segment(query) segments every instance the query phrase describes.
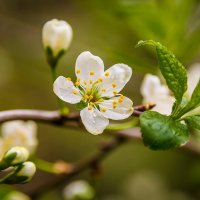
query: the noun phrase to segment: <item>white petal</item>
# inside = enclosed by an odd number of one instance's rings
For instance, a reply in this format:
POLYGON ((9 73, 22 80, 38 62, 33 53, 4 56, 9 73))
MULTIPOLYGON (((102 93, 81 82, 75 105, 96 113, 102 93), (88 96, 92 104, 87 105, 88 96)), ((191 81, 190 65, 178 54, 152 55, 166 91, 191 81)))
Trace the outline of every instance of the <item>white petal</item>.
POLYGON ((145 75, 145 76, 141 85, 141 93, 144 98, 144 99, 148 99, 148 101, 149 101, 159 98, 164 98, 168 96, 169 96, 169 90, 166 86, 161 84, 160 80, 157 76, 149 74, 145 75))
POLYGON ((104 74, 102 83, 99 84, 100 88, 101 88, 102 96, 112 97, 115 93, 119 93, 130 79, 132 75, 132 69, 128 66, 124 64, 115 64, 107 70, 106 70, 104 74))
POLYGON ((64 77, 63 76, 59 76, 55 81, 53 87, 54 93, 62 100, 69 103, 74 104, 75 104, 81 101, 81 94, 80 94, 78 89, 74 86, 73 82, 68 80, 64 77))
POLYGON ((152 102, 144 102, 147 103, 153 103, 157 105, 152 109, 152 111, 156 111, 162 114, 169 115, 170 115, 172 110, 173 104, 175 100, 175 98, 171 96, 167 97, 168 98, 158 100, 158 99, 152 102))
POLYGON ((88 110, 88 109, 86 106, 80 113, 81 118, 84 125, 88 132, 89 132, 95 135, 100 134, 101 134, 108 125, 109 124, 109 120, 102 115, 101 112, 94 108, 92 110, 88 110))
POLYGON ((105 111, 101 113, 106 117, 115 120, 120 120, 128 118, 133 112, 133 101, 126 97, 125 96, 122 102, 119 102, 120 98, 121 97, 113 97, 113 98, 103 101, 100 105, 99 103, 100 109, 101 111, 105 111), (116 105, 116 107, 115 108, 112 106, 116 105), (117 101, 117 104, 113 104, 116 103, 117 101))
POLYGON ((78 57, 76 61, 76 63, 75 70, 77 78, 80 78, 80 83, 83 85, 89 86, 90 84, 90 80, 93 82, 95 82, 98 78, 102 76, 104 72, 104 64, 101 58, 97 56, 95 56, 88 51, 84 52, 82 52, 78 57))
POLYGON ((200 63, 196 63, 192 65, 191 66, 188 71, 188 91, 187 91, 190 96, 192 95, 192 93, 200 78, 200 63))

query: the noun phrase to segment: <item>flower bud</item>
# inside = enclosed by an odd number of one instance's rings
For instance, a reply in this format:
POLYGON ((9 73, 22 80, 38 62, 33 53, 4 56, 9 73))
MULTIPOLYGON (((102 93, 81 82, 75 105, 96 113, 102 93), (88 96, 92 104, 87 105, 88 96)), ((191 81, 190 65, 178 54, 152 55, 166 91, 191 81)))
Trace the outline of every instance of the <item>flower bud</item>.
POLYGON ((79 181, 75 181, 71 183, 64 188, 63 194, 65 199, 68 200, 74 200, 78 199, 83 200, 90 200, 94 199, 95 194, 94 190, 86 181, 80 180, 79 181))
POLYGON ((1 162, 0 163, 0 168, 1 170, 6 168, 10 166, 16 165, 24 162, 28 159, 29 156, 29 152, 24 147, 20 147, 16 146, 17 147, 14 147, 7 151, 4 155, 1 162))
MULTIPOLYGON (((48 54, 53 54, 50 56, 55 58, 56 60, 60 53, 62 54, 63 52, 67 50, 70 45, 73 36, 73 32, 71 27, 66 21, 54 19, 53 20, 46 22, 43 28, 42 35, 43 45, 48 54)), ((51 55, 47 55, 48 57, 51 55)))
POLYGON ((18 165, 18 166, 14 168, 13 172, 12 172, 5 177, 1 182, 1 183, 10 184, 14 184, 25 183, 29 182, 35 173, 36 172, 36 168, 35 164, 29 161, 27 162, 25 162, 20 165, 18 165))

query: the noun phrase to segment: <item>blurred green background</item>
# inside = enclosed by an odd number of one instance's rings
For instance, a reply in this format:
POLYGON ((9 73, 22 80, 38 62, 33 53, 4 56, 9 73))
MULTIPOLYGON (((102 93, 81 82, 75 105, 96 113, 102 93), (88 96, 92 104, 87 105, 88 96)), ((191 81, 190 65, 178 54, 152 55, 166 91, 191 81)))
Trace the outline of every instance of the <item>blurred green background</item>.
MULTIPOLYGON (((41 31, 44 23, 54 18, 66 20, 72 25, 74 32, 74 37, 71 47, 59 64, 58 75, 74 77, 74 67, 75 61, 80 52, 88 50, 102 58, 107 68, 116 63, 125 63, 131 66, 134 72, 132 79, 128 84, 124 93, 134 100, 135 105, 140 104, 142 100, 140 93, 140 84, 145 73, 158 73, 157 63, 154 51, 150 48, 143 48, 135 49, 135 44, 142 39, 153 39, 162 43, 172 50, 186 67, 193 63, 200 61, 200 2, 196 0, 42 0, 0 0, 0 88, 1 92, 0 99, 0 110, 23 108, 52 110, 57 109, 57 101, 52 89, 52 83, 50 70, 46 63, 41 41, 41 31)), ((130 141, 109 156, 103 163, 103 173, 99 180, 97 194, 97 199, 104 200, 193 200, 200 199, 200 161, 199 157, 180 150, 176 150, 155 152, 147 149, 143 144, 130 141)), ((78 130, 53 127, 49 125, 39 124, 38 131, 39 145, 37 155, 41 158, 51 161, 62 159, 71 162, 95 153, 100 141, 109 139, 109 135, 105 134, 98 136, 94 136, 83 130, 78 130)), ((32 182, 22 186, 16 187, 28 194, 32 191, 57 177, 38 171, 32 182)), ((62 200, 62 188, 57 188, 42 195, 39 200, 62 200)), ((85 173, 73 178, 76 179, 84 178, 91 181, 90 173, 85 173)), ((75 107, 70 107, 73 111, 75 107)))

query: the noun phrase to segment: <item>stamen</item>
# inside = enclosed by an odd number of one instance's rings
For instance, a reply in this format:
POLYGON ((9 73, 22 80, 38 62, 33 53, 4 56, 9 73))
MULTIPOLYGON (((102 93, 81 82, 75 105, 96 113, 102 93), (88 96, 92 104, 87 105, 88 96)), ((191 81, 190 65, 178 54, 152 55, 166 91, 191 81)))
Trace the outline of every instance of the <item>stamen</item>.
POLYGON ((94 81, 90 80, 90 84, 94 83, 92 82, 94 81))
POLYGON ((113 89, 114 88, 118 85, 114 82, 112 84, 113 89))
POLYGON ((93 99, 93 96, 91 95, 88 97, 91 99, 93 99))
POLYGON ((72 92, 73 94, 77 94, 79 92, 77 90, 73 90, 72 92))
POLYGON ((78 81, 74 83, 76 84, 74 85, 79 86, 80 84, 80 82, 78 81))
POLYGON ((104 88, 100 91, 105 92, 106 92, 106 89, 104 88))
POLYGON ((104 75, 108 77, 110 74, 108 71, 107 72, 106 71, 104 75))
POLYGON ((117 106, 118 105, 113 105, 113 109, 115 109, 117 106))
POLYGON ((114 100, 113 103, 113 105, 117 105, 117 101, 114 100))
POLYGON ((94 71, 90 71, 90 74, 91 76, 94 75, 94 71))
POLYGON ((77 78, 77 82, 80 82, 80 78, 77 78))
POLYGON ((82 71, 79 69, 77 69, 76 72, 78 74, 82 71))
POLYGON ((99 78, 97 81, 98 83, 103 82, 103 78, 99 78))
POLYGON ((85 86, 86 84, 87 86, 87 82, 86 81, 83 82, 85 86))
POLYGON ((67 81, 71 81, 71 78, 69 77, 66 78, 67 81))
POLYGON ((89 96, 87 95, 84 96, 85 99, 89 99, 89 96))
POLYGON ((102 108, 101 110, 102 112, 106 112, 106 108, 102 108))
POLYGON ((117 93, 116 89, 115 91, 114 89, 113 94, 116 95, 117 93))

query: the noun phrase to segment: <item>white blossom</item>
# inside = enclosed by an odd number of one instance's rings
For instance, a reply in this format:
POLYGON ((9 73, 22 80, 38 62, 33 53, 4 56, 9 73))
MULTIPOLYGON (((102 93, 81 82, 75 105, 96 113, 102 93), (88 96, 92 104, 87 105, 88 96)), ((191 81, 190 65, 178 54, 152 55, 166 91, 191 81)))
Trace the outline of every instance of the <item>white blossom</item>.
POLYGON ((5 200, 31 200, 28 196, 23 193, 16 191, 12 191, 7 195, 6 196, 5 200))
POLYGON ((65 50, 63 51, 67 50, 70 45, 73 36, 73 32, 71 27, 66 21, 54 19, 53 20, 46 22, 43 28, 42 34, 43 44, 44 48, 45 48, 49 47, 53 52, 54 56, 57 56, 60 51, 65 50))
POLYGON ((1 153, 3 153, 10 149, 11 148, 17 146, 21 146, 25 148, 29 151, 30 154, 33 154, 37 146, 38 142, 36 135, 37 130, 37 126, 35 122, 31 121, 23 122, 25 121, 15 120, 17 121, 12 121, 3 123, 2 126, 2 137, 0 141, 2 141, 2 145, 0 142, 0 146, 2 150, 1 153))
POLYGON ((77 82, 73 83, 70 78, 66 78, 62 76, 60 76, 55 80, 53 89, 56 95, 62 100, 69 103, 74 104, 78 103, 84 105, 80 113, 81 118, 83 123, 88 131, 93 134, 98 134, 102 133, 109 123, 109 119, 116 120, 120 120, 128 118, 133 112, 133 102, 128 98, 119 93, 130 79, 132 75, 132 69, 128 66, 124 64, 116 64, 114 65, 104 72, 104 64, 100 57, 94 55, 87 51, 80 54, 76 60, 75 71, 77 78, 77 82))
MULTIPOLYGON (((170 93, 170 91, 166 85, 162 84, 161 84, 160 80, 157 76, 149 74, 146 74, 144 78, 141 87, 141 93, 143 97, 144 103, 155 103, 156 105, 152 110, 168 115, 171 113, 173 104, 175 100, 175 99, 170 93)), ((198 82, 200 77, 200 63, 196 63, 192 65, 191 65, 188 70, 188 89, 186 93, 186 97, 190 98, 194 89, 198 82)), ((200 108, 196 108, 195 110, 191 111, 192 114, 196 113, 200 113, 200 108)))
POLYGON ((157 76, 149 74, 146 74, 143 80, 141 87, 141 95, 142 93, 144 103, 149 103, 156 104, 156 106, 151 110, 159 112, 162 114, 164 114, 168 115, 171 113, 173 102, 174 104, 175 99, 170 94, 170 92, 167 86, 166 85, 162 85, 159 78, 157 76))

